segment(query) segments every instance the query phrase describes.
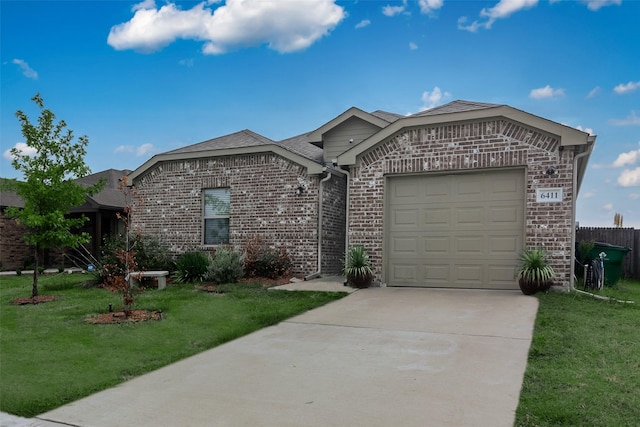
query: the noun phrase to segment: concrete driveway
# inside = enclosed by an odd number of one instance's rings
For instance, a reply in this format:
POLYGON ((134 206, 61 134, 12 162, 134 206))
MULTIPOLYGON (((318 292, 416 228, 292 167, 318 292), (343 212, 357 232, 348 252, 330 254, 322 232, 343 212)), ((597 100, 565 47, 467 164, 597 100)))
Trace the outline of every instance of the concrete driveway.
POLYGON ((135 379, 39 416, 37 421, 79 426, 374 426, 512 426, 521 388, 538 300, 513 291, 442 290, 406 288, 371 288, 358 291, 340 300, 135 379))

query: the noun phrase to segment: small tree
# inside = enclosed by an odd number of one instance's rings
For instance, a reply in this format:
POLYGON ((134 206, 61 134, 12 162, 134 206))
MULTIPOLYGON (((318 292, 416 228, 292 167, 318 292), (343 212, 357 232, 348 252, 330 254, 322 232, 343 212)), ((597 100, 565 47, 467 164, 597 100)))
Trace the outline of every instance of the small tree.
POLYGON ((84 162, 88 140, 87 136, 82 136, 74 143, 73 131, 66 128, 66 124, 63 119, 56 123, 54 113, 44 107, 44 102, 39 93, 32 98, 41 110, 37 125, 32 124, 26 114, 19 110, 15 113, 21 125, 26 144, 34 153, 26 153, 14 147, 10 151, 13 158, 12 166, 23 174, 24 181, 6 180, 2 188, 15 191, 24 201, 24 208, 11 207, 7 209, 7 216, 15 219, 29 230, 24 235, 25 242, 33 247, 35 263, 32 292, 32 297, 38 296, 38 262, 41 249, 61 247, 75 247, 90 240, 89 233, 73 233, 89 219, 85 217, 71 218, 67 216, 71 208, 84 204, 86 196, 96 194, 104 185, 103 181, 91 186, 84 187, 73 180, 89 175, 90 170, 84 162))
POLYGON ((110 263, 103 265, 103 274, 105 278, 105 283, 114 288, 122 295, 123 301, 123 310, 126 317, 130 316, 132 303, 134 303, 137 289, 131 284, 131 273, 139 271, 136 257, 135 244, 140 241, 140 234, 136 231, 135 235, 132 235, 131 224, 134 211, 134 204, 133 200, 136 195, 136 188, 128 185, 128 177, 123 175, 119 189, 123 193, 125 200, 125 206, 122 213, 117 213, 117 218, 123 222, 124 228, 124 248, 119 248, 114 250, 114 254, 116 258, 116 262, 110 263))

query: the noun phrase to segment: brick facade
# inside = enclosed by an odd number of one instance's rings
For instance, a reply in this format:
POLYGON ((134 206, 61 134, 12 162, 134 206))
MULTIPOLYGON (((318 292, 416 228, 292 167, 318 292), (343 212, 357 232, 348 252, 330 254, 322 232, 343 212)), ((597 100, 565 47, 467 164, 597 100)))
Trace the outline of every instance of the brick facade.
POLYGON ((334 172, 331 179, 323 184, 323 200, 322 204, 323 208, 322 219, 323 223, 322 232, 322 266, 321 270, 323 274, 332 275, 337 275, 341 274, 345 255, 346 207, 346 176, 334 172))
POLYGON ((552 265, 558 275, 554 284, 569 287, 571 279, 571 249, 573 198, 573 151, 570 146, 565 150, 559 150, 559 139, 554 136, 506 119, 493 119, 465 123, 427 126, 399 132, 360 155, 356 166, 351 168, 349 230, 349 242, 351 246, 361 244, 369 251, 375 270, 377 280, 383 280, 384 205, 385 176, 395 174, 410 174, 449 171, 469 171, 493 168, 509 168, 520 167, 525 169, 527 186, 525 214, 525 247, 544 246, 550 254, 552 265), (537 187, 562 187, 564 200, 560 203, 536 203, 536 191, 537 187), (555 174, 551 176, 544 174, 548 167, 555 168, 555 174))
POLYGON ((33 259, 33 252, 32 248, 28 247, 25 242, 23 236, 26 231, 26 228, 18 224, 15 219, 6 217, 3 208, 0 212, 0 261, 2 269, 9 270, 21 269, 25 266, 25 261, 33 259))
MULTIPOLYGON (((239 249, 246 241, 257 235, 262 237, 270 246, 286 248, 293 261, 295 274, 304 275, 314 273, 317 268, 318 185, 320 177, 307 175, 305 168, 276 154, 252 154, 173 161, 159 163, 138 178, 133 183, 137 189, 133 226, 144 234, 156 235, 168 245, 171 251, 177 254, 204 248, 202 242, 202 193, 204 189, 226 187, 230 188, 230 243, 239 249), (302 194, 296 193, 299 186, 302 194)), ((323 232, 329 239, 335 232, 334 227, 328 225, 323 232)), ((335 192, 337 185, 331 184, 326 192, 327 196, 335 192)), ((327 254, 332 257, 332 251, 327 243, 327 254)))

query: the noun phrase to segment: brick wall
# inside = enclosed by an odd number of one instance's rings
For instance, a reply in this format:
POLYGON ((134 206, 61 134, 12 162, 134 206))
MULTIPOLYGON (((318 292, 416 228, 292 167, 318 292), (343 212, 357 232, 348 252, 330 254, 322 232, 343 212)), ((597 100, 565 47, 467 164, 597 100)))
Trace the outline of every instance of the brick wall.
POLYGON ((383 280, 383 262, 384 178, 385 174, 426 173, 448 171, 471 171, 475 169, 525 167, 527 184, 525 219, 525 247, 544 246, 550 253, 552 264, 557 274, 555 284, 569 287, 571 278, 572 192, 573 151, 570 147, 562 151, 558 151, 559 141, 556 137, 508 120, 495 119, 483 121, 446 125, 436 125, 402 131, 361 155, 356 166, 351 170, 351 188, 349 226, 350 245, 362 244, 368 250, 376 272, 376 280, 383 280), (561 203, 536 204, 536 191, 537 187, 563 187, 563 199, 561 203), (544 174, 548 167, 553 167, 557 173, 550 177, 544 174))
POLYGON ((230 213, 230 244, 241 248, 247 240, 256 235, 263 237, 269 245, 286 248, 292 258, 295 274, 303 275, 315 272, 317 268, 318 177, 308 175, 302 166, 274 154, 251 154, 246 155, 167 162, 157 165, 133 182, 137 189, 133 225, 143 233, 157 236, 170 246, 171 251, 177 254, 202 248, 202 190, 208 188, 229 187, 231 200, 230 213), (296 187, 302 187, 302 194, 296 194, 296 187))
POLYGON ((328 275, 337 275, 341 274, 343 266, 345 248, 346 212, 346 176, 334 172, 331 179, 323 184, 323 211, 322 218, 323 222, 322 235, 322 273, 328 275))
MULTIPOLYGON (((27 228, 18 224, 15 219, 9 218, 5 216, 4 208, 0 213, 0 259, 2 270, 10 270, 23 269, 26 265, 31 267, 34 263, 34 254, 33 247, 27 245, 24 240, 24 234, 27 230, 27 228)), ((64 265, 66 248, 53 248, 41 251, 39 258, 39 265, 46 267, 59 267, 64 265)))
POLYGON ((26 259, 33 258, 33 250, 25 244, 23 237, 26 228, 16 223, 16 220, 5 216, 4 208, 0 212, 0 261, 3 269, 7 270, 22 269, 26 259))

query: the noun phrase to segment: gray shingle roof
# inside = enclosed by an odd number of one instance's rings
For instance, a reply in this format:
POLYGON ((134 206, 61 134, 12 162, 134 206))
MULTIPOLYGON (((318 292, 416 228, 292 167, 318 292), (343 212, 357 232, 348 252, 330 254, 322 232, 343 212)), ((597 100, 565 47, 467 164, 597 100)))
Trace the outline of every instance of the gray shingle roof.
POLYGON ((242 147, 256 146, 259 145, 272 144, 275 142, 261 135, 246 129, 241 131, 209 140, 184 147, 164 153, 165 154, 181 154, 192 153, 202 151, 217 150, 242 147))
MULTIPOLYGON (((119 189, 120 179, 131 172, 130 170, 123 170, 109 169, 75 180, 80 184, 86 186, 92 185, 96 183, 101 179, 105 179, 106 183, 102 190, 93 196, 88 196, 84 204, 71 210, 74 212, 82 212, 88 209, 105 208, 111 208, 122 209, 125 204, 124 196, 119 189)), ((24 207, 24 202, 14 191, 2 191, 0 194, 0 206, 9 206, 24 207)))
POLYGON ((492 104, 461 100, 457 100, 446 104, 436 107, 411 115, 410 117, 417 117, 450 113, 462 112, 483 109, 494 108, 504 105, 502 104, 492 104))
POLYGON ((320 148, 308 142, 308 133, 289 138, 278 142, 278 145, 301 156, 318 163, 323 163, 323 150, 320 148))
POLYGON ((369 114, 377 117, 390 123, 392 123, 401 118, 405 117, 405 116, 398 114, 384 111, 380 110, 377 110, 369 114))

